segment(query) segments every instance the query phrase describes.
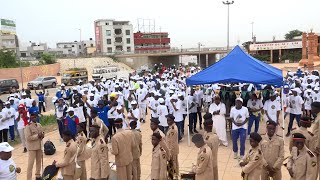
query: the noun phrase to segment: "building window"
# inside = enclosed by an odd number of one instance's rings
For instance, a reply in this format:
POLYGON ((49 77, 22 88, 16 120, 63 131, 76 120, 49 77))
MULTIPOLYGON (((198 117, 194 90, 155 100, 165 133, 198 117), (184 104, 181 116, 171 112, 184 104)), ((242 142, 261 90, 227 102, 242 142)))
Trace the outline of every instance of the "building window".
POLYGON ((106 30, 106 36, 111 36, 111 30, 106 30))
POLYGON ((67 48, 67 45, 64 45, 64 48, 67 48))
POLYGON ((121 35, 122 34, 122 30, 120 29, 115 29, 115 31, 114 31, 116 35, 121 35))
POLYGON ((107 44, 111 44, 111 39, 107 39, 107 44))
POLYGON ((108 53, 112 53, 112 47, 108 47, 107 50, 108 53))
POLYGON ((74 47, 74 45, 71 46, 74 47))
POLYGON ((126 41, 127 45, 128 44, 132 43, 130 42, 130 38, 127 38, 126 41))
POLYGON ((131 47, 127 47, 127 52, 131 52, 131 47))
POLYGON ((126 35, 130 35, 130 30, 126 30, 126 35))
POLYGON ((81 49, 81 45, 79 45, 79 49, 81 49))
POLYGON ((105 25, 109 25, 109 23, 105 23, 105 25))
POLYGON ((115 40, 116 43, 122 43, 122 38, 120 37, 116 37, 115 40))

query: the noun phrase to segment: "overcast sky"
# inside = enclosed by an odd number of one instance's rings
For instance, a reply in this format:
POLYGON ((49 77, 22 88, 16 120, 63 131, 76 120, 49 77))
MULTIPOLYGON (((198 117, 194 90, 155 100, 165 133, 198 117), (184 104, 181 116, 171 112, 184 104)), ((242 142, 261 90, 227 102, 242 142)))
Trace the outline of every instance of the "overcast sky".
MULTIPOLYGON (((17 33, 21 41, 26 42, 32 41, 39 42, 46 42, 53 48, 56 42, 63 41, 72 41, 80 39, 79 28, 82 28, 82 39, 94 38, 94 20, 99 19, 104 19, 129 20, 133 25, 135 32, 138 28, 138 18, 147 19, 155 19, 156 23, 156 30, 168 31, 171 39, 171 43, 173 47, 196 47, 199 41, 207 47, 213 47, 226 46, 227 28, 227 7, 223 5, 221 0, 163 0, 159 1, 141 0, 1 0, 0 7, 0 18, 12 19, 16 21, 17 27, 17 33)), ((312 28, 315 32, 320 32, 320 16, 319 12, 320 0, 235 0, 234 4, 230 8, 230 44, 233 45, 247 41, 251 39, 251 22, 254 22, 254 33, 257 37, 257 41, 271 40, 274 35, 278 39, 283 39, 284 34, 290 30, 295 29, 299 29, 303 31, 308 31, 312 28)))

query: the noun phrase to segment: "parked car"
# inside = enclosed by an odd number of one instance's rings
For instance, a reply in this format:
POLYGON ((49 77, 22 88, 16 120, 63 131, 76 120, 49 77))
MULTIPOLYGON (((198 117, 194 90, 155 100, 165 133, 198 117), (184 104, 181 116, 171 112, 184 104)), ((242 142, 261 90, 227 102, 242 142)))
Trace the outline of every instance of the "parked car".
POLYGON ((28 85, 29 88, 30 86, 30 89, 40 89, 50 87, 55 88, 57 84, 57 79, 53 76, 45 76, 41 77, 38 77, 34 80, 29 82, 28 85))
POLYGON ((19 84, 17 80, 15 79, 0 79, 0 93, 8 92, 9 93, 14 89, 19 89, 19 84))

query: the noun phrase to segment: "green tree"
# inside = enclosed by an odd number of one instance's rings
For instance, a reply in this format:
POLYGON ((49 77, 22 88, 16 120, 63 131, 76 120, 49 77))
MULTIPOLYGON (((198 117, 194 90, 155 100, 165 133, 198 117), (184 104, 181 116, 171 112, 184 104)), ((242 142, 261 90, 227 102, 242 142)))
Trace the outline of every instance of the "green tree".
POLYGON ((55 57, 51 54, 47 53, 43 53, 41 56, 41 60, 43 60, 45 64, 53 64, 57 61, 55 61, 55 57))
POLYGON ((270 61, 270 55, 269 54, 263 55, 255 54, 251 56, 253 56, 253 57, 261 61, 267 62, 270 61))
POLYGON ((0 52, 0 68, 13 68, 18 66, 19 65, 16 59, 16 55, 14 51, 10 51, 5 49, 1 49, 0 52))
POLYGON ((292 30, 285 34, 285 39, 287 40, 291 40, 295 37, 300 36, 302 35, 302 31, 301 31, 297 29, 293 30, 292 30))

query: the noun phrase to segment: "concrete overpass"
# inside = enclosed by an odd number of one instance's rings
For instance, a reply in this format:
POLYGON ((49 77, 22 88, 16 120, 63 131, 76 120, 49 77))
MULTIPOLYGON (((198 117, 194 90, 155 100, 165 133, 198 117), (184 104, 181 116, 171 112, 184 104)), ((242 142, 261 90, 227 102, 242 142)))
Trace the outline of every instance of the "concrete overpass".
POLYGON ((224 47, 212 47, 214 48, 210 48, 192 49, 193 48, 187 49, 171 49, 168 51, 155 51, 143 52, 127 53, 115 54, 115 57, 121 62, 126 64, 131 67, 135 69, 137 69, 142 66, 147 65, 152 68, 154 64, 162 63, 167 66, 175 64, 178 65, 180 60, 180 56, 184 56, 186 55, 193 56, 197 56, 198 60, 200 55, 200 66, 204 68, 216 62, 216 55, 219 54, 226 54, 228 50, 224 47))

